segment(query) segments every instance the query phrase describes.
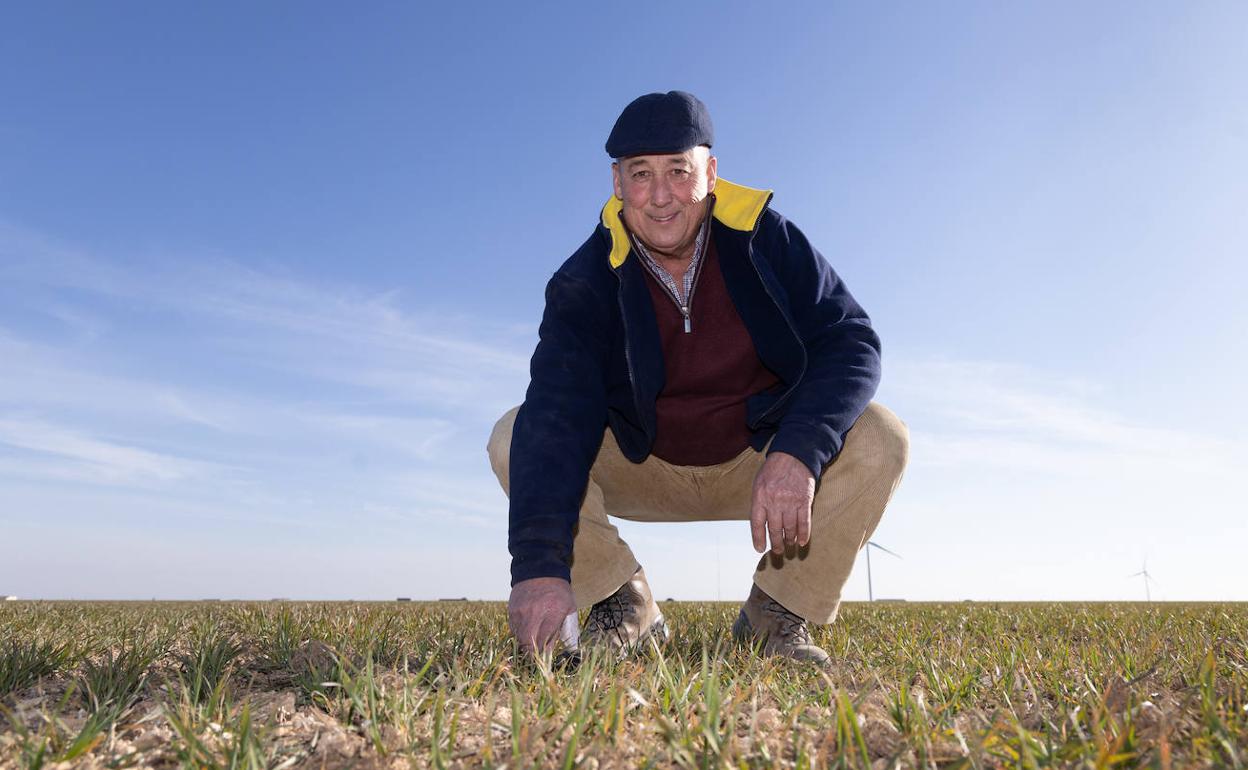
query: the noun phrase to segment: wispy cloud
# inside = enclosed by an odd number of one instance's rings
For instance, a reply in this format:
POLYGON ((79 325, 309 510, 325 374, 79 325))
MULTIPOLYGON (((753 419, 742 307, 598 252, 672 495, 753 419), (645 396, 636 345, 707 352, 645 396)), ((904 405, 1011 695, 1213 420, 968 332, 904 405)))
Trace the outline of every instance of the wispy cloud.
POLYGON ((182 338, 208 354, 228 359, 231 366, 274 369, 323 382, 356 387, 385 399, 436 408, 500 413, 521 396, 533 339, 532 327, 466 317, 444 310, 402 308, 401 293, 391 288, 370 291, 350 286, 323 286, 276 272, 266 272, 222 258, 170 259, 125 265, 92 256, 10 225, 0 227, 0 275, 15 289, 13 299, 76 325, 77 332, 97 337, 107 330, 119 344, 127 333, 120 322, 109 325, 105 313, 111 308, 123 315, 136 307, 165 317, 182 338), (83 300, 78 307, 69 300, 70 294, 83 300))
POLYGON ((0 330, 0 476, 27 487, 19 517, 43 508, 34 489, 68 483, 101 485, 98 495, 119 497, 125 490, 162 495, 168 510, 220 510, 222 520, 302 521, 306 526, 349 520, 366 527, 448 530, 460 526, 498 530, 505 526, 505 501, 487 466, 483 444, 494 419, 523 396, 532 328, 404 307, 400 292, 326 285, 217 258, 144 263, 104 259, 12 226, 0 226, 0 330), (55 318, 55 326, 31 324, 35 316, 55 318))
POLYGON ((76 474, 79 479, 113 483, 146 482, 150 481, 171 482, 209 473, 213 468, 210 464, 175 456, 150 451, 106 440, 71 429, 37 420, 9 417, 0 419, 0 445, 52 458, 55 466, 53 475, 76 474))
POLYGON ((1093 383, 1073 378, 1060 378, 1034 368, 979 361, 929 360, 898 362, 889 367, 889 388, 914 411, 913 438, 923 461, 942 466, 1011 467, 1054 474, 1085 475, 1128 469, 1142 473, 1183 473, 1237 478, 1247 450, 1242 443, 1168 426, 1144 423, 1101 404, 1105 397, 1093 383))

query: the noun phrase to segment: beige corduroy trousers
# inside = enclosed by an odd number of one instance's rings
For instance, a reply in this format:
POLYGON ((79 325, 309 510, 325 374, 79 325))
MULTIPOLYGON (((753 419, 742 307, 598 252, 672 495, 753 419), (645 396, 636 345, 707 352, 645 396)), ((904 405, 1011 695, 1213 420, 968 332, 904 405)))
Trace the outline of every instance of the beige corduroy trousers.
MULTIPOLYGON (((765 461, 765 454, 748 448, 732 460, 713 466, 676 466, 651 455, 640 464, 624 458, 608 428, 591 471, 574 541, 571 584, 578 607, 583 609, 609 596, 630 579, 639 565, 608 516, 637 521, 664 522, 750 519, 754 478, 765 461)), ((788 609, 813 623, 831 623, 836 617, 843 586, 852 570, 857 554, 871 536, 903 474, 908 456, 908 429, 889 409, 872 402, 847 434, 841 453, 824 471, 813 501, 810 541, 806 547, 789 549, 783 556, 767 553, 758 561, 753 582, 788 609)), ((505 492, 509 492, 509 458, 516 406, 496 423, 487 447, 492 466, 505 492)))

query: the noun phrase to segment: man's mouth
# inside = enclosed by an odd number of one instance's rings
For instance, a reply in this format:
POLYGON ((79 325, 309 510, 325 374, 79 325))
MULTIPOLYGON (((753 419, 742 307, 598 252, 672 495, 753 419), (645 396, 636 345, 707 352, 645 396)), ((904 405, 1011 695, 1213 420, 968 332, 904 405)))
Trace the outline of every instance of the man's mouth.
POLYGON ((651 218, 656 222, 661 223, 665 223, 670 221, 675 218, 679 212, 674 212, 666 216, 661 217, 659 216, 651 215, 651 218))

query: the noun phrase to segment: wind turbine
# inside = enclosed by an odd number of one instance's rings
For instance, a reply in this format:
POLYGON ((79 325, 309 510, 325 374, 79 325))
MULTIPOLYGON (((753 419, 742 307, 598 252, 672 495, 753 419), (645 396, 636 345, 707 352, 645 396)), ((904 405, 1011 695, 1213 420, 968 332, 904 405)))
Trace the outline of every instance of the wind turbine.
POLYGON ((1146 600, 1151 604, 1151 599, 1150 582, 1155 582, 1147 569, 1147 562, 1145 558, 1142 570, 1139 572, 1129 575, 1128 578, 1142 576, 1143 578, 1146 591, 1146 600))
POLYGON ((876 548, 898 558, 902 558, 900 555, 872 541, 868 541, 865 549, 867 561, 868 575, 869 601, 873 602, 873 587, 871 565, 871 548, 876 548))

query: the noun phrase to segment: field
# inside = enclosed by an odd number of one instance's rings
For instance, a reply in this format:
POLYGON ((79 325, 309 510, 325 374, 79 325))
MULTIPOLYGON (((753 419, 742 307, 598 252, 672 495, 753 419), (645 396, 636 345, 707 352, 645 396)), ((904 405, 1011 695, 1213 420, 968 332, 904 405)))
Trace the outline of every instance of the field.
POLYGON ((665 603, 674 640, 621 662, 590 655, 574 670, 516 658, 500 603, 12 603, 0 604, 0 767, 191 767, 202 768, 479 767, 1242 767, 1248 762, 1248 604, 847 604, 835 626, 815 630, 815 640, 833 653, 834 665, 825 669, 760 658, 727 638, 737 605, 723 603, 665 603))

